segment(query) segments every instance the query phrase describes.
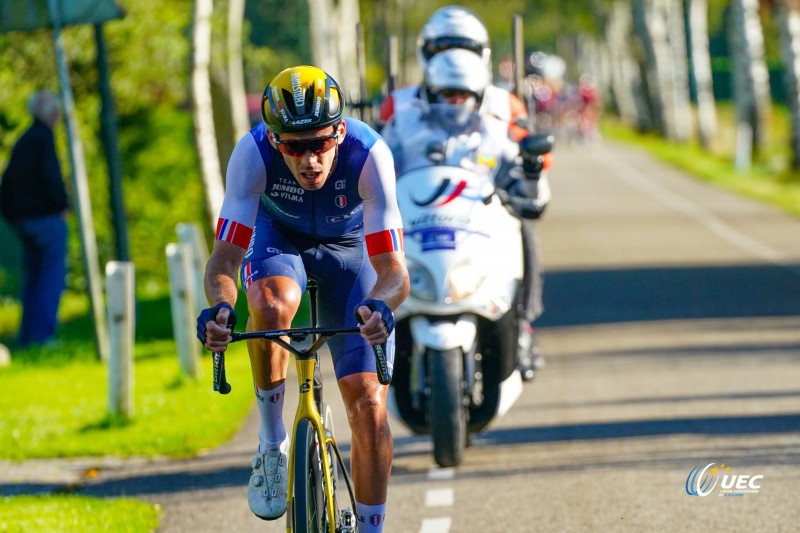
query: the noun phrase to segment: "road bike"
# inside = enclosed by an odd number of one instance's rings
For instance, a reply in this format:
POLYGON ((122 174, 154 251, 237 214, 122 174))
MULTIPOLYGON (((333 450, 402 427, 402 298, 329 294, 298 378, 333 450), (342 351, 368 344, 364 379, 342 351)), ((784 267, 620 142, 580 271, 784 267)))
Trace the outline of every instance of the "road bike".
MULTIPOLYGON (((317 326, 317 284, 311 279, 308 286, 312 327, 232 333, 233 342, 250 339, 264 339, 275 343, 294 353, 299 391, 299 399, 294 421, 290 447, 287 494, 287 533, 354 533, 358 531, 356 516, 355 496, 352 481, 334 437, 333 424, 330 406, 323 401, 323 386, 318 352, 332 336, 343 334, 360 334, 358 327, 329 328, 317 326), (299 347, 296 343, 304 342, 311 335, 311 344, 306 348, 299 347), (288 336, 290 343, 283 338, 288 336)), ((232 389, 225 376, 224 352, 214 353, 214 390, 226 395, 232 389)), ((379 380, 388 384, 384 346, 372 346, 378 360, 379 380)))

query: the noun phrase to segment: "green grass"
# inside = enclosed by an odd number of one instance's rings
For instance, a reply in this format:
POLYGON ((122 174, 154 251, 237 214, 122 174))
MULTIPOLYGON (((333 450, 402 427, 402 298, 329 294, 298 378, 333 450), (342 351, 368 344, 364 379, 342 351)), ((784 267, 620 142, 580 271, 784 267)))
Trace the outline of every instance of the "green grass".
POLYGON ((771 115, 769 133, 762 153, 753 163, 749 171, 739 172, 734 167, 735 130, 733 112, 729 105, 718 106, 719 134, 710 150, 706 151, 696 142, 685 143, 670 142, 654 134, 642 135, 613 117, 605 117, 602 124, 603 136, 643 148, 662 160, 686 171, 714 185, 775 206, 787 213, 800 218, 800 172, 792 172, 788 169, 789 153, 788 117, 785 110, 777 107, 771 115))
POLYGON ((0 533, 104 533, 108 532, 131 533, 148 533, 156 530, 160 512, 159 506, 130 499, 99 499, 79 496, 60 495, 56 496, 20 496, 0 498, 0 533))
MULTIPOLYGON (((12 365, 0 370, 0 390, 15 392, 0 396, 0 459, 20 460, 24 459, 107 455, 130 456, 192 456, 202 450, 222 444, 233 435, 253 404, 251 373, 244 343, 232 346, 226 358, 226 370, 233 387, 232 394, 223 397, 211 389, 211 354, 203 349, 201 380, 192 380, 182 374, 172 332, 168 297, 137 301, 137 333, 134 368, 134 412, 130 420, 109 416, 107 366, 98 360, 93 339, 93 325, 87 313, 88 303, 73 295, 66 295, 61 307, 61 323, 58 341, 45 347, 12 349, 12 365)), ((14 331, 17 325, 8 323, 18 312, 2 313, 2 331, 14 331)), ((5 302, 4 307, 13 309, 14 303, 5 302)), ((246 310, 238 309, 243 316, 246 310)))
MULTIPOLYGON (((223 396, 211 391, 211 356, 202 357, 204 378, 196 381, 182 376, 173 341, 140 342, 136 347, 134 375, 134 413, 129 421, 108 415, 107 369, 101 362, 83 360, 14 364, 0 371, 0 389, 16 392, 0 396, 0 458, 16 460, 33 458, 90 456, 110 454, 121 456, 192 456, 201 450, 222 444, 232 436, 253 404, 249 363, 244 346, 233 346, 226 358, 227 373, 234 386, 231 394, 223 396)), ((61 356, 82 346, 77 343, 64 345, 61 356)))

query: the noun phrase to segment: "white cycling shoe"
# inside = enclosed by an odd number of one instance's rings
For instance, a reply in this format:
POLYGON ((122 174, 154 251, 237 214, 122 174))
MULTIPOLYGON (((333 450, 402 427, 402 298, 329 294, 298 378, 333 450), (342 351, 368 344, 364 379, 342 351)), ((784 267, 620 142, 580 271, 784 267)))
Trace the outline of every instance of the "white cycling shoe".
POLYGON ((250 479, 248 489, 248 501, 251 511, 260 518, 266 520, 274 520, 284 515, 286 511, 287 501, 287 483, 288 461, 287 454, 281 452, 276 446, 265 453, 257 453, 251 464, 253 470, 250 479))

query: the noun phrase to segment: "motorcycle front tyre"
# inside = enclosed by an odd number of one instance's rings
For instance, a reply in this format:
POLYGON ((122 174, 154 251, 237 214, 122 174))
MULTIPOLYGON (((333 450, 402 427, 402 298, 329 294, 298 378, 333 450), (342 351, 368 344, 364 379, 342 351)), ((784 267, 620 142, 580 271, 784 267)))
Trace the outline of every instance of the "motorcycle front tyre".
POLYGON ((428 409, 430 428, 433 441, 435 463, 442 467, 451 467, 459 465, 462 461, 467 439, 467 413, 464 400, 464 372, 461 350, 457 348, 443 351, 428 349, 426 354, 428 363, 430 390, 428 409))

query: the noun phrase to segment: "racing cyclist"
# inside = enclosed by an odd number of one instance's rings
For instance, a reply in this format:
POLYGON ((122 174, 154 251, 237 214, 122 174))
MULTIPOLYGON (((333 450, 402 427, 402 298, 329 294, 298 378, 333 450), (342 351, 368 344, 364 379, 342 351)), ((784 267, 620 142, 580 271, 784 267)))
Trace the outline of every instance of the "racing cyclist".
MULTIPOLYGON (((356 326, 355 311, 362 317, 361 336, 338 336, 328 341, 352 433, 351 465, 361 533, 383 531, 392 458, 392 437, 386 415, 387 386, 379 384, 371 345, 385 343, 390 366, 394 356, 393 311, 406 297, 410 288, 402 248, 402 223, 395 196, 395 177, 391 152, 380 136, 363 122, 344 116, 344 96, 338 84, 327 73, 313 66, 295 66, 282 71, 268 84, 262 98, 262 121, 237 143, 228 165, 226 191, 217 226, 216 241, 206 269, 205 288, 211 306, 198 316, 198 336, 209 351, 225 351, 236 319, 237 272, 246 293, 249 315, 247 330, 289 329, 310 276, 318 282, 320 323, 329 326, 356 326)), ((289 352, 267 341, 256 340, 247 342, 260 418, 258 450, 253 461, 247 497, 251 511, 264 520, 275 520, 286 512, 288 434, 282 416, 289 352)))

